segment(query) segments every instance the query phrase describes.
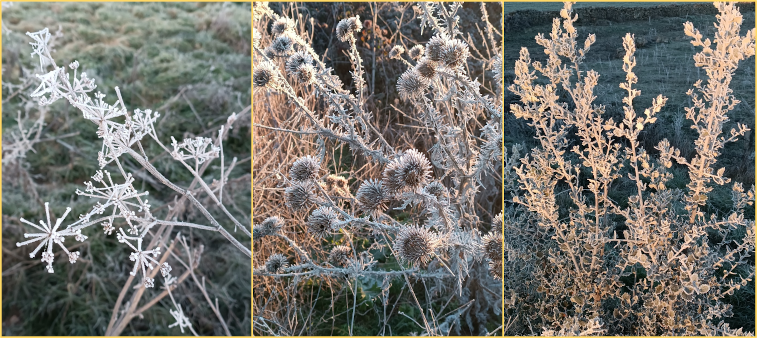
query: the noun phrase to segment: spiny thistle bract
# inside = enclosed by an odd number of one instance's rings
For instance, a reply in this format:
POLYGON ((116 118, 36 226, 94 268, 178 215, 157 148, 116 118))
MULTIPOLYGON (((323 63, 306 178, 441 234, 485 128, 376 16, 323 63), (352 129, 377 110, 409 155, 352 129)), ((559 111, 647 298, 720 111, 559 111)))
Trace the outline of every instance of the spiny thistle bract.
POLYGON ((314 188, 312 181, 304 181, 300 182, 294 181, 292 185, 285 190, 285 195, 286 203, 292 210, 297 211, 306 207, 315 200, 316 195, 313 190, 314 188))
POLYGON ((386 168, 383 173, 383 183, 390 193, 398 193, 406 191, 415 191, 421 188, 427 184, 430 178, 431 166, 425 155, 414 149, 410 149, 399 158, 391 162, 386 168))
POLYGON ((253 87, 257 88, 266 87, 272 88, 275 82, 276 70, 276 66, 270 62, 262 62, 254 67, 253 74, 253 87))
POLYGON ((331 249, 328 260, 336 264, 338 266, 345 267, 348 265, 349 261, 352 256, 352 250, 346 246, 340 245, 331 249))
POLYGON ((336 33, 339 40, 343 42, 347 42, 355 38, 354 34, 358 32, 362 29, 362 24, 360 21, 359 16, 343 19, 337 24, 336 33))
POLYGON ((287 268, 288 266, 288 261, 286 257, 282 254, 275 253, 277 254, 271 254, 265 264, 266 270, 269 273, 278 273, 287 268))
POLYGON ((289 172, 290 176, 293 181, 306 181, 315 180, 319 178, 319 173, 321 164, 319 159, 312 156, 308 155, 300 158, 294 162, 289 172))
POLYGON ((368 179, 361 185, 357 192, 356 197, 358 201, 360 209, 372 213, 379 213, 384 211, 388 208, 387 203, 389 199, 389 193, 381 181, 374 179, 368 179))
POLYGON ((331 208, 322 206, 313 211, 309 217, 306 223, 308 229, 308 233, 310 233, 317 238, 322 238, 328 236, 332 230, 337 230, 337 223, 339 220, 338 213, 331 208))
POLYGON ((415 266, 419 266, 428 263, 434 251, 440 244, 437 235, 425 228, 420 226, 412 226, 401 229, 394 243, 393 247, 398 257, 403 261, 409 262, 415 266))

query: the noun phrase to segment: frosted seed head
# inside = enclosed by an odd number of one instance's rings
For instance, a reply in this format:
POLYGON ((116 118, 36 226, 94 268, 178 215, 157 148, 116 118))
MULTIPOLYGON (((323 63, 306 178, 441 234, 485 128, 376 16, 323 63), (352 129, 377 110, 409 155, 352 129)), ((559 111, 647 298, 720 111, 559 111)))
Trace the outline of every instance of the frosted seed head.
POLYGON ((308 64, 312 64, 313 60, 310 54, 304 51, 297 51, 289 57, 286 63, 286 71, 291 75, 296 75, 298 71, 298 68, 302 65, 308 64))
POLYGON ((383 183, 390 193, 399 193, 405 191, 417 191, 427 184, 430 178, 431 167, 429 162, 425 155, 414 149, 411 149, 403 154, 400 158, 393 161, 387 166, 383 173, 383 183))
POLYGON ((408 55, 409 55, 411 59, 416 60, 420 59, 424 54, 425 52, 425 47, 422 45, 415 45, 409 50, 408 55))
POLYGON ((386 189, 381 181, 373 179, 369 179, 364 182, 357 191, 356 198, 357 199, 361 210, 374 213, 379 213, 384 211, 388 208, 386 204, 389 199, 389 193, 386 189))
POLYGON ((309 217, 306 224, 307 224, 308 232, 317 238, 323 238, 329 235, 333 229, 337 228, 336 224, 339 220, 338 215, 332 208, 322 206, 313 211, 309 217))
POLYGON ((254 67, 253 74, 253 87, 257 88, 264 87, 273 88, 276 81, 276 73, 275 66, 270 62, 266 61, 258 64, 254 67))
POLYGON ((492 261, 501 261, 503 252, 503 236, 499 233, 490 233, 485 235, 483 239, 484 247, 485 254, 487 258, 492 261))
POLYGON ((154 287, 154 279, 149 277, 145 276, 143 280, 143 284, 145 288, 150 288, 154 287))
POLYGON ((308 155, 309 156, 302 157, 295 161, 290 169, 289 175, 293 181, 310 181, 318 179, 319 177, 320 166, 321 164, 319 159, 315 157, 308 155))
POLYGON ((284 255, 276 253, 278 254, 272 254, 268 259, 265 264, 266 270, 269 273, 277 273, 284 269, 288 268, 288 260, 284 255))
POLYGON ((442 183, 438 181, 434 181, 423 187, 423 191, 428 194, 436 197, 438 201, 442 202, 447 200, 448 196, 448 191, 442 183))
POLYGON ((301 209, 306 208, 308 204, 315 200, 315 195, 313 191, 313 184, 309 180, 304 182, 294 182, 290 187, 285 190, 285 195, 286 203, 292 210, 297 211, 301 209))
POLYGON ((442 60, 447 67, 451 68, 455 68, 462 67, 467 60, 468 54, 469 52, 467 44, 457 39, 453 39, 446 42, 442 50, 442 60))
POLYGON ((504 261, 501 260, 497 261, 490 261, 489 264, 489 274, 496 280, 503 280, 503 262, 504 261))
POLYGON ((163 262, 165 263, 162 263, 160 270, 161 273, 164 278, 169 276, 169 274, 172 269, 172 268, 167 262, 163 262))
POLYGON ((303 64, 297 68, 297 79, 304 84, 311 84, 315 82, 316 68, 311 64, 303 64))
POLYGON ((280 35, 272 42, 271 48, 276 54, 281 55, 286 54, 292 50, 293 45, 293 41, 289 36, 285 35, 280 35))
POLYGON ((283 16, 273 22, 271 30, 274 35, 279 35, 284 33, 290 30, 293 30, 295 26, 295 22, 291 19, 283 16))
POLYGON ((388 56, 389 56, 390 59, 400 59, 402 54, 405 52, 405 48, 404 47, 399 45, 395 45, 390 51, 388 56))
POLYGON ((426 46, 425 52, 428 59, 434 61, 441 61, 443 57, 442 52, 445 46, 445 39, 438 35, 436 35, 430 39, 426 46))
POLYGON ((498 234, 502 234, 503 228, 503 212, 500 212, 494 219, 492 225, 492 233, 498 234))
POLYGON ((437 62, 432 61, 426 58, 424 58, 416 65, 415 69, 422 78, 428 79, 432 79, 436 74, 436 69, 438 66, 437 62))
POLYGON ((359 32, 362 28, 362 24, 360 21, 359 16, 354 16, 356 17, 347 18, 340 21, 337 25, 336 34, 339 40, 343 42, 347 42, 352 39, 354 39, 354 33, 359 32))
POLYGON ((426 79, 420 75, 416 69, 410 69, 401 75, 397 83, 397 89, 400 96, 403 100, 416 100, 423 96, 426 88, 428 87, 428 83, 426 79))
POLYGON ((402 229, 399 233, 394 243, 394 249, 401 260, 408 262, 416 266, 430 262, 431 255, 439 244, 439 238, 424 227, 413 226, 402 229))
POLYGON ((345 267, 349 264, 349 261, 352 256, 352 250, 346 246, 340 245, 331 249, 329 256, 329 261, 333 262, 336 266, 340 266, 345 267))

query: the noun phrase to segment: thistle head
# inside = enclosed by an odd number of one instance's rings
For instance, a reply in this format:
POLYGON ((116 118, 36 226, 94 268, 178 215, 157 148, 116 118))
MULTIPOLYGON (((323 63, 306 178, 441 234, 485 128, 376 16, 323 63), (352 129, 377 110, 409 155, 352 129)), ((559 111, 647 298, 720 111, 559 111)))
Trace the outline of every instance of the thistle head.
POLYGON ((466 63, 468 56, 469 52, 467 44, 457 39, 453 39, 446 42, 441 52, 442 60, 447 67, 455 69, 461 67, 466 63))
POLYGON ((430 39, 426 46, 425 50, 426 56, 429 60, 434 61, 442 61, 443 57, 443 53, 442 52, 444 48, 446 43, 446 39, 439 35, 436 35, 430 39))
POLYGON ((331 208, 322 206, 313 211, 311 215, 308 218, 307 223, 308 232, 317 238, 323 238, 330 234, 331 231, 338 228, 337 223, 339 221, 337 213, 331 208))
POLYGON ((311 55, 305 51, 297 51, 290 56, 286 63, 286 71, 291 75, 297 75, 299 67, 307 64, 312 66, 313 59, 311 55))
POLYGON ((272 62, 265 61, 255 66, 253 70, 253 87, 256 88, 266 87, 269 88, 274 88, 276 81, 276 73, 275 66, 272 62))
POLYGON ((390 59, 400 59, 402 54, 405 52, 405 48, 404 47, 399 45, 395 45, 390 51, 388 56, 389 56, 390 59))
POLYGON ((362 24, 360 21, 359 16, 354 16, 356 17, 347 18, 340 21, 337 25, 336 30, 336 34, 339 40, 343 42, 347 42, 354 39, 354 34, 358 32, 362 29, 362 24))
POLYGON ((331 249, 329 256, 329 261, 335 263, 335 265, 345 267, 349 264, 349 261, 352 256, 352 250, 346 246, 340 245, 331 249))
POLYGON ((413 226, 402 229, 397 236, 393 247, 396 253, 402 261, 405 261, 417 266, 428 263, 434 251, 440 244, 438 237, 427 229, 419 226, 413 226))
POLYGON ((403 100, 414 100, 418 99, 424 95, 425 90, 428 86, 428 81, 415 69, 410 69, 401 75, 397 83, 397 89, 400 96, 403 100))
POLYGON ((356 196, 360 209, 372 213, 379 213, 385 211, 387 208, 387 203, 389 199, 389 193, 386 189, 381 181, 373 179, 370 179, 363 182, 363 183, 358 190, 356 196))
POLYGON ((319 178, 320 165, 321 165, 319 158, 308 155, 303 157, 302 157, 295 161, 290 169, 289 175, 293 181, 312 181, 319 178))
POLYGON ((489 233, 483 237, 483 246, 484 252, 487 258, 492 261, 501 261, 503 253, 503 237, 501 233, 489 233))
POLYGON ((293 30, 295 26, 295 22, 291 19, 283 16, 273 22, 271 30, 274 35, 279 35, 284 33, 290 30, 293 30))
POLYGON ((294 181, 292 185, 285 190, 285 198, 287 206, 296 211, 306 208, 309 204, 315 200, 315 196, 313 184, 311 181, 301 181, 303 182, 294 181))
POLYGON ((436 75, 438 64, 437 62, 429 60, 428 58, 425 58, 419 61, 414 69, 416 70, 421 77, 430 80, 436 75))
POLYGON ((265 264, 266 270, 269 273, 277 273, 284 269, 288 268, 288 260, 284 255, 276 253, 278 254, 272 254, 268 259, 265 264))
POLYGON ((427 184, 430 178, 431 168, 430 163, 424 154, 414 149, 410 149, 397 159, 393 160, 385 169, 383 173, 383 178, 384 186, 392 193, 399 193, 405 191, 417 191, 427 184))
POLYGON ((420 59, 424 54, 425 52, 425 47, 422 45, 415 45, 409 50, 408 55, 409 55, 411 59, 416 60, 420 59))
POLYGON ((284 55, 288 53, 292 50, 293 46, 293 40, 287 35, 280 35, 272 42, 271 48, 276 54, 280 55, 284 55))

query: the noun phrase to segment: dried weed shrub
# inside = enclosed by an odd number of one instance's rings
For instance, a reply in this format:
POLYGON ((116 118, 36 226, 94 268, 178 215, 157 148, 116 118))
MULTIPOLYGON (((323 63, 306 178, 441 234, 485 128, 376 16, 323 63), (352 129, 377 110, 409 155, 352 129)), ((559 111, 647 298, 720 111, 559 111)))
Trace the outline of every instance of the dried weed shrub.
POLYGON ((730 80, 741 62, 755 55, 754 28, 740 36, 742 17, 735 5, 715 2, 718 12, 714 39, 705 38, 691 23, 684 24, 684 32, 698 52, 694 56, 694 63, 706 72, 706 80, 694 83, 688 94, 693 102, 686 114, 698 135, 693 158, 685 158, 665 139, 652 151, 640 147, 640 132, 656 122, 656 115, 665 106, 666 98, 660 94, 642 114, 637 114, 633 101, 641 92, 633 87, 639 80, 632 70, 636 67, 634 35, 627 34, 623 40, 625 81, 619 86, 627 91, 622 122, 603 117, 604 106, 593 104, 599 73, 582 68, 582 61, 596 39, 592 34, 580 45, 571 3, 566 3, 547 38, 541 33, 535 39, 544 49, 548 62, 532 62, 528 50, 523 48, 515 65, 515 81, 509 88, 520 100, 509 107, 515 116, 528 121, 541 145, 524 155, 522 146, 514 146, 510 154, 505 154, 505 183, 507 206, 500 222, 504 230, 506 334, 581 335, 752 335, 729 327, 723 320, 732 315, 732 306, 722 300, 754 280, 754 215, 744 215, 744 207, 754 203, 754 186, 747 190, 739 182, 733 183, 733 210, 723 215, 707 214, 703 209, 714 186, 730 184, 717 161, 725 143, 737 142, 749 129, 740 123, 726 133, 728 114, 740 102, 731 95, 730 80), (671 189, 665 184, 673 177, 669 170, 674 164, 688 170, 689 182, 685 189, 671 189), (612 200, 608 194, 620 180, 629 180, 634 188, 627 201, 612 200), (568 202, 560 202, 557 196, 565 194, 568 202))
POLYGON ((253 199, 257 233, 253 251, 253 332, 262 335, 310 335, 314 334, 393 335, 403 332, 432 335, 497 334, 501 329, 501 257, 486 253, 503 238, 491 230, 499 207, 502 142, 501 37, 487 15, 492 11, 483 4, 474 4, 485 16, 476 40, 462 33, 460 17, 464 7, 461 3, 368 4, 375 17, 367 19, 350 13, 330 27, 307 17, 293 7, 256 3, 254 9, 254 124, 253 199), (426 43, 397 35, 407 23, 432 34, 426 43), (329 29, 329 55, 316 52, 313 34, 329 29), (365 314, 378 317, 380 326, 366 328, 355 319, 365 314), (337 76, 335 54, 349 66, 347 78, 337 76), (268 218, 277 217, 285 224, 277 231, 264 231, 268 218), (273 272, 268 263, 284 254, 288 266, 278 264, 273 272), (394 27, 385 24, 392 14, 403 20, 394 27), (393 324, 403 317, 409 319, 410 329, 393 324), (282 49, 282 39, 293 43, 282 49), (361 299, 364 292, 372 293, 371 298, 361 299), (389 92, 382 93, 381 80, 389 92), (335 333, 334 324, 344 330, 335 333))

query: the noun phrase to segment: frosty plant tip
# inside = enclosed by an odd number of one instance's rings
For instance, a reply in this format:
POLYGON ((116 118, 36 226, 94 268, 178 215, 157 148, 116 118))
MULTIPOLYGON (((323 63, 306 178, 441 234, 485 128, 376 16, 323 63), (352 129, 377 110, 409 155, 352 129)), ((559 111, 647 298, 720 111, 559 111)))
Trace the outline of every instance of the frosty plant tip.
POLYGON ((39 242, 37 248, 29 255, 33 258, 46 245, 42 258, 48 272, 53 273, 53 245, 58 244, 69 257, 69 262, 74 263, 79 256, 79 252, 70 252, 64 245, 65 237, 74 237, 78 242, 88 239, 81 232, 94 224, 101 224, 106 235, 110 235, 117 228, 118 241, 129 246, 134 251, 128 258, 136 264, 130 274, 134 276, 141 270, 142 285, 147 288, 153 287, 152 271, 157 268, 165 278, 172 269, 168 262, 159 259, 162 245, 166 245, 163 239, 156 241, 151 232, 154 226, 185 227, 219 232, 233 245, 247 256, 251 256, 251 251, 227 231, 199 201, 192 190, 181 187, 170 181, 149 162, 141 141, 149 137, 188 169, 200 186, 200 193, 204 192, 231 222, 246 235, 251 237, 250 231, 230 213, 222 203, 223 185, 228 181, 227 177, 236 161, 235 157, 230 166, 221 165, 221 178, 208 185, 201 176, 208 163, 220 156, 223 162, 221 141, 237 119, 236 113, 231 115, 220 129, 215 139, 203 137, 188 138, 179 142, 172 136, 172 151, 161 142, 153 125, 160 116, 157 111, 134 109, 131 113, 127 110, 118 87, 114 88, 118 98, 113 104, 106 103, 104 93, 94 93, 94 99, 89 95, 96 87, 95 82, 84 72, 78 73, 79 61, 72 61, 68 67, 73 74, 64 67, 58 67, 48 48, 50 32, 46 29, 33 33, 26 33, 32 38, 33 56, 38 56, 42 72, 51 67, 49 72, 35 75, 41 82, 31 95, 42 106, 49 105, 62 98, 82 113, 83 117, 97 125, 97 136, 103 141, 98 156, 99 168, 114 164, 123 179, 122 183, 107 170, 98 170, 92 177, 92 182, 86 182, 84 191, 76 190, 77 195, 98 200, 91 210, 63 228, 62 223, 72 208, 67 208, 64 214, 53 223, 50 216, 49 203, 45 203, 47 218, 38 225, 24 219, 20 220, 42 232, 23 235, 31 240, 16 244, 22 246, 39 242), (206 225, 159 219, 151 213, 151 206, 145 198, 148 194, 135 188, 132 173, 126 171, 120 159, 126 153, 159 181, 185 198, 204 216, 210 225, 206 225), (186 162, 194 160, 192 167, 186 162), (116 221, 124 221, 120 226, 116 221))

